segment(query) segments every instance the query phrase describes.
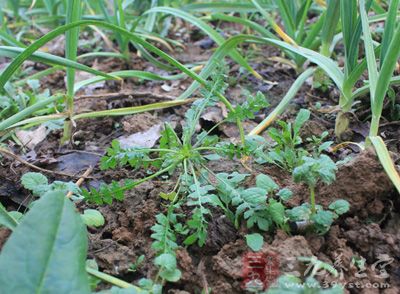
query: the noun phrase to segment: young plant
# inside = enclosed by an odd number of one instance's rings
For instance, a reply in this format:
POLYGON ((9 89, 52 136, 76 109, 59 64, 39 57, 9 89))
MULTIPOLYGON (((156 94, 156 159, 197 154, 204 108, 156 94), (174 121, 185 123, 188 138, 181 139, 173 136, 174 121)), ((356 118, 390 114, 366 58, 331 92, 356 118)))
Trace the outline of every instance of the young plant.
MULTIPOLYGON (((158 171, 138 181, 127 180, 121 185, 116 182, 101 185, 98 191, 94 189, 90 191, 83 190, 84 197, 89 201, 100 204, 109 203, 114 199, 122 200, 124 191, 132 188, 141 183, 163 174, 172 174, 175 170, 179 175, 174 191, 162 195, 165 199, 176 202, 180 195, 186 195, 184 204, 191 208, 192 214, 187 223, 190 233, 183 242, 187 245, 197 242, 201 247, 205 243, 209 218, 211 213, 210 207, 219 207, 225 211, 229 210, 214 193, 215 189, 206 174, 213 173, 206 168, 207 161, 218 156, 232 157, 236 156, 240 157, 248 152, 247 145, 236 145, 232 143, 220 142, 218 137, 208 135, 212 130, 206 131, 196 134, 196 127, 202 113, 206 107, 214 105, 218 100, 216 93, 222 93, 225 87, 223 74, 217 73, 214 77, 212 91, 202 91, 205 98, 195 101, 185 116, 185 120, 181 138, 169 124, 165 124, 165 128, 161 136, 159 148, 150 148, 134 147, 126 149, 121 149, 118 141, 113 141, 112 146, 108 149, 107 154, 101 161, 101 169, 121 167, 127 165, 136 168, 154 169, 158 171)), ((216 125, 213 129, 217 127, 221 123, 246 119, 254 116, 254 112, 259 110, 265 106, 265 99, 260 93, 254 97, 250 97, 244 104, 233 107, 227 118, 216 125)))
POLYGON ((241 219, 245 220, 247 228, 252 228, 256 226, 259 230, 270 231, 276 227, 289 232, 289 228, 287 222, 288 219, 285 213, 285 209, 284 202, 290 200, 292 193, 288 188, 279 189, 279 186, 267 175, 261 174, 256 177, 256 187, 251 187, 246 189, 240 186, 243 181, 248 175, 235 172, 231 174, 222 173, 214 174, 218 182, 216 187, 219 197, 223 203, 225 208, 225 213, 230 220, 234 223, 238 229, 241 219))
POLYGON ((309 203, 304 203, 301 205, 288 210, 286 210, 286 214, 290 221, 291 226, 293 230, 298 232, 305 231, 310 227, 313 232, 320 234, 324 234, 328 232, 330 228, 334 221, 341 215, 345 213, 349 210, 349 203, 345 200, 340 199, 335 201, 329 205, 328 210, 324 210, 322 206, 318 205, 315 206, 316 212, 313 214, 309 203))
POLYGON ((322 234, 327 232, 335 219, 349 210, 349 203, 345 200, 337 200, 329 205, 329 210, 324 210, 320 205, 316 205, 315 196, 315 188, 318 182, 321 181, 326 184, 332 183, 335 179, 335 174, 337 170, 336 164, 326 155, 322 154, 317 157, 304 157, 302 165, 295 168, 293 172, 293 177, 296 182, 303 182, 309 187, 310 195, 310 204, 306 203, 287 211, 287 213, 291 221, 298 222, 306 222, 307 224, 311 224, 315 232, 322 234))
POLYGON ((276 123, 280 126, 280 130, 275 128, 271 128, 268 133, 271 138, 275 141, 276 145, 269 151, 265 157, 267 161, 275 164, 286 170, 291 171, 301 164, 303 156, 307 155, 307 151, 299 146, 303 143, 303 141, 300 135, 300 131, 302 127, 310 118, 310 111, 306 109, 301 109, 298 114, 293 124, 289 122, 279 121, 276 123))
POLYGON ((303 162, 300 166, 296 167, 293 171, 293 177, 295 182, 302 182, 306 184, 309 188, 310 193, 311 213, 314 214, 316 213, 315 200, 315 188, 317 184, 320 180, 324 183, 330 185, 336 178, 337 165, 331 160, 329 156, 323 154, 316 158, 306 156, 302 158, 303 162))

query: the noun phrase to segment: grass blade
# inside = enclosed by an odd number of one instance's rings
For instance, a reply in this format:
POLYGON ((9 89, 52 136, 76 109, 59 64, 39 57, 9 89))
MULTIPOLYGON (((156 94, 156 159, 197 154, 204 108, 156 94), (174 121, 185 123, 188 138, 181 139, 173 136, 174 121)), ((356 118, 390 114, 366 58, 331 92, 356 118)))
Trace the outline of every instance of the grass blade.
POLYGON ((63 95, 55 95, 55 96, 42 100, 38 102, 33 105, 28 107, 21 111, 6 119, 1 122, 0 123, 0 131, 2 131, 17 123, 28 116, 39 110, 45 106, 51 103, 59 100, 65 96, 63 95))
POLYGON ((78 114, 73 116, 73 120, 81 119, 86 118, 93 118, 109 116, 118 116, 129 115, 137 113, 168 108, 186 104, 190 103, 194 101, 194 99, 181 100, 181 101, 177 100, 164 102, 154 103, 146 105, 140 106, 121 108, 109 110, 91 112, 78 114))
MULTIPOLYGON (((84 71, 96 75, 101 76, 107 79, 118 79, 118 77, 108 74, 102 72, 94 69, 82 64, 54 55, 48 53, 40 52, 35 52, 26 59, 28 59, 46 64, 53 65, 61 66, 69 68, 75 68, 73 69, 84 71)), ((4 46, 0 46, 0 55, 5 57, 14 58, 26 50, 23 48, 4 46)))
MULTIPOLYGON (((152 73, 143 71, 131 70, 127 70, 123 71, 120 71, 112 72, 112 75, 121 78, 137 78, 145 80, 161 81, 170 80, 176 80, 182 78, 183 78, 187 75, 183 74, 180 74, 168 76, 162 76, 152 73)), ((104 77, 96 76, 98 77, 94 77, 75 83, 74 91, 75 93, 80 89, 83 87, 106 80, 108 79, 104 77)))
POLYGON ((295 96, 301 87, 308 78, 314 73, 315 69, 310 68, 305 71, 297 78, 280 102, 272 112, 260 123, 248 134, 251 135, 258 135, 274 122, 278 116, 282 114, 287 107, 290 102, 295 96))
POLYGON ((387 18, 385 21, 385 26, 381 45, 382 45, 380 57, 380 62, 381 66, 383 65, 386 54, 391 41, 393 37, 396 26, 396 18, 399 5, 399 0, 391 0, 388 12, 387 18))
MULTIPOLYGON (((226 40, 222 36, 206 23, 198 18, 195 17, 183 11, 176 9, 168 7, 155 7, 144 13, 146 14, 159 12, 157 13, 163 13, 170 14, 177 17, 181 18, 191 23, 196 26, 200 29, 205 33, 219 45, 220 45, 226 40)), ((243 67, 253 74, 255 76, 260 79, 263 79, 258 73, 254 71, 244 58, 235 50, 229 53, 233 59, 243 67)))
POLYGON ((397 171, 391 158, 388 150, 384 142, 381 137, 377 136, 370 136, 369 138, 371 141, 375 149, 379 159, 385 171, 389 177, 399 193, 400 193, 400 177, 398 171, 397 171))
MULTIPOLYGON (((246 42, 250 42, 273 45, 279 48, 293 52, 306 58, 320 66, 335 83, 341 91, 344 80, 344 76, 339 67, 329 58, 309 49, 298 46, 293 46, 280 40, 258 37, 250 35, 238 35, 228 39, 225 43, 220 46, 211 57, 199 75, 204 79, 205 79, 211 74, 218 62, 228 55, 229 51, 230 50, 239 44, 246 42)), ((200 85, 195 82, 177 99, 184 99, 190 96, 200 85)))
POLYGON ((362 25, 363 36, 364 40, 364 44, 368 70, 369 80, 369 84, 371 89, 370 94, 372 106, 375 104, 375 91, 377 83, 378 77, 378 73, 375 54, 368 20, 367 13, 365 6, 365 0, 360 0, 360 14, 362 25))

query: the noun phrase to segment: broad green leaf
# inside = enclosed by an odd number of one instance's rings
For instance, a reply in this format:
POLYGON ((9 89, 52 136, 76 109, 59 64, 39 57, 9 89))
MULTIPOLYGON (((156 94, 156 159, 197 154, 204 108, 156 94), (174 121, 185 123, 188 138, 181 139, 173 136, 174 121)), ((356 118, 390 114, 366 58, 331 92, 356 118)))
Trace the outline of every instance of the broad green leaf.
POLYGON ((17 227, 18 223, 18 221, 11 213, 6 210, 4 206, 0 203, 0 225, 3 226, 4 226, 12 230, 13 230, 17 227))
POLYGON ((98 210, 92 209, 86 209, 82 215, 81 214, 82 219, 87 226, 98 227, 102 226, 105 224, 105 220, 103 216, 98 210))
POLYGON ((268 210, 272 217, 273 221, 277 224, 281 226, 283 226, 285 222, 285 209, 284 205, 280 202, 274 200, 269 203, 268 210))
POLYGON ((263 236, 258 233, 253 233, 255 234, 249 234, 245 235, 247 244, 252 250, 257 252, 257 251, 261 250, 262 246, 263 246, 264 242, 263 236))
POLYGON ((36 186, 44 185, 48 185, 48 181, 47 177, 40 173, 34 172, 27 172, 29 173, 25 173, 21 178, 21 182, 24 187, 25 188, 29 190, 34 190, 38 187, 36 186))
POLYGON ((349 211, 350 207, 350 205, 348 201, 341 199, 339 199, 329 205, 329 209, 333 210, 336 214, 341 215, 349 211))
POLYGON ((306 122, 309 120, 311 112, 307 109, 301 109, 297 115, 295 121, 293 125, 293 131, 294 135, 297 135, 304 124, 306 122))
POLYGON ((267 175, 263 174, 259 174, 256 178, 256 186, 259 188, 265 189, 268 193, 272 192, 278 189, 279 189, 279 187, 273 179, 267 175))
POLYGON ((290 200, 293 195, 293 192, 287 188, 284 188, 280 190, 277 194, 281 200, 286 201, 290 200))
POLYGON ((379 159, 385 171, 400 194, 400 177, 398 172, 395 167, 388 150, 384 142, 381 137, 377 136, 371 136, 369 138, 374 146, 379 159))
POLYGON ((49 192, 40 198, 26 215, 3 247, 0 257, 0 281, 3 292, 24 294, 39 293, 83 293, 90 293, 89 285, 85 267, 87 251, 87 239, 85 226, 71 201, 61 192, 49 192))

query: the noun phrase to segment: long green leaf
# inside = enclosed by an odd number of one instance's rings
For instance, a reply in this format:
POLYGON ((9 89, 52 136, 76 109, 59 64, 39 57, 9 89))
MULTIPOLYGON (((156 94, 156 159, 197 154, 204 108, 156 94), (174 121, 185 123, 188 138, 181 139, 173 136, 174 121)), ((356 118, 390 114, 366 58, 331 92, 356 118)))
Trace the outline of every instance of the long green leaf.
MULTIPOLYGON (((65 52, 66 58, 72 61, 76 61, 78 45, 79 33, 79 27, 76 27, 66 32, 65 43, 65 52)), ((70 24, 80 20, 81 18, 82 6, 80 0, 67 0, 67 7, 66 23, 70 24)), ((75 70, 72 68, 67 68, 67 84, 66 82, 67 90, 67 96, 73 96, 73 91, 75 79, 75 70)), ((72 100, 69 106, 73 108, 73 98, 69 97, 68 100, 72 100)))
POLYGON ((398 60, 400 56, 400 27, 399 25, 393 37, 387 50, 386 56, 377 81, 373 104, 372 105, 372 114, 373 114, 370 131, 370 135, 373 136, 377 135, 379 122, 383 107, 384 101, 388 88, 390 82, 395 68, 398 60))
POLYGON ((192 12, 239 12, 243 13, 256 12, 257 10, 252 4, 248 3, 240 3, 218 2, 207 2, 205 3, 194 3, 182 6, 181 9, 192 12))
POLYGON ((329 49, 336 31, 336 29, 338 22, 340 14, 340 1, 334 0, 329 0, 327 4, 326 15, 321 34, 321 41, 322 45, 321 49, 321 53, 326 56, 330 56, 330 51, 329 49))
POLYGON ((385 171, 389 177, 399 193, 400 193, 400 177, 398 172, 395 167, 385 144, 381 137, 377 136, 370 136, 369 138, 371 141, 375 149, 379 159, 385 171))
POLYGON ((61 192, 56 191, 48 193, 41 197, 24 217, 4 246, 0 256, 0 274, 1 292, 8 293, 30 294, 35 293, 58 293, 62 294, 79 293, 90 293, 88 278, 85 268, 87 249, 87 243, 86 228, 70 200, 61 192))
MULTIPOLYGON (((51 65, 55 65, 72 68, 90 73, 94 75, 102 76, 107 79, 118 79, 118 77, 99 71, 85 65, 54 55, 48 53, 40 52, 34 52, 33 54, 27 57, 27 59, 38 62, 51 65)), ((25 48, 12 47, 8 46, 0 46, 0 56, 14 58, 23 52, 24 52, 25 48)))
MULTIPOLYGON (((176 80, 185 77, 185 74, 180 74, 168 76, 162 76, 149 72, 133 70, 127 70, 123 71, 118 71, 110 73, 114 76, 121 78, 137 78, 147 80, 161 81, 166 80, 176 80)), ((75 83, 74 92, 76 92, 83 87, 106 80, 108 79, 104 77, 99 77, 97 76, 75 83)))
POLYGON ((399 0, 391 0, 390 3, 388 14, 387 18, 385 22, 385 26, 381 46, 382 44, 382 47, 380 57, 380 62, 381 66, 383 65, 386 54, 394 33, 396 26, 396 18, 398 10, 399 4, 399 0))
POLYGON ((88 26, 93 25, 107 28, 120 33, 126 36, 132 41, 141 45, 150 51, 154 53, 201 84, 205 86, 207 85, 206 81, 201 77, 189 69, 169 55, 146 41, 142 39, 135 34, 120 28, 114 25, 100 21, 90 20, 81 21, 61 26, 48 33, 34 42, 29 46, 11 62, 7 68, 3 72, 0 77, 0 90, 3 89, 5 84, 24 61, 30 57, 37 50, 48 42, 72 28, 80 26, 88 26))
MULTIPOLYGON (((190 14, 180 10, 168 7, 155 7, 145 12, 145 14, 154 13, 163 13, 170 14, 177 17, 181 18, 191 23, 196 26, 205 33, 219 45, 220 45, 226 40, 222 36, 206 23, 198 18, 195 17, 190 14)), ((255 72, 252 68, 242 56, 235 50, 229 53, 233 59, 243 67, 257 77, 261 78, 259 74, 255 72)))
MULTIPOLYGON (((269 38, 265 38, 248 35, 238 35, 233 37, 232 37, 226 41, 217 49, 199 75, 204 79, 205 79, 211 74, 218 62, 228 55, 229 51, 240 43, 248 42, 252 42, 272 45, 282 49, 288 50, 304 57, 315 63, 323 69, 327 74, 336 84, 341 91, 344 80, 344 76, 339 67, 329 58, 309 49, 298 46, 294 46, 279 40, 269 38)), ((188 97, 200 86, 195 82, 177 99, 184 99, 188 97)))
POLYGON ((365 6, 365 0, 360 0, 360 16, 361 18, 363 35, 365 51, 366 51, 366 57, 368 69, 369 80, 369 84, 371 89, 370 94, 372 106, 375 104, 375 90, 377 85, 378 75, 377 65, 376 60, 373 43, 368 21, 367 12, 365 6))
POLYGON ((63 96, 61 95, 56 95, 49 98, 40 101, 28 107, 21 111, 6 119, 1 122, 0 123, 0 131, 2 131, 17 123, 37 111, 41 109, 47 105, 63 98, 63 96))
POLYGON ((164 102, 154 103, 146 105, 140 106, 130 107, 114 109, 101 111, 97 111, 78 114, 72 117, 74 120, 86 118, 93 118, 109 116, 116 116, 129 115, 149 111, 163 109, 176 106, 187 104, 193 102, 193 99, 189 99, 185 100, 177 100, 164 102))
POLYGON ((285 95, 280 102, 270 114, 250 132, 249 135, 254 135, 259 134, 275 121, 278 116, 282 114, 287 107, 290 102, 295 96, 301 87, 308 78, 314 73, 315 69, 309 68, 300 75, 291 86, 285 95))

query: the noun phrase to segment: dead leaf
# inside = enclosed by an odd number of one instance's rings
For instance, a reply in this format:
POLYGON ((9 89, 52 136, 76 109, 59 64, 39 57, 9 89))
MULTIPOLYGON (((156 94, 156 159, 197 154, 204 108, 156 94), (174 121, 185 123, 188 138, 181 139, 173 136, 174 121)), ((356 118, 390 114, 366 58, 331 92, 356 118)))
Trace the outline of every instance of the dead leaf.
POLYGON ((42 125, 37 128, 33 130, 26 131, 24 130, 20 130, 16 132, 16 135, 23 145, 32 150, 37 144, 41 142, 45 139, 47 135, 47 131, 46 127, 42 125))
POLYGON ((210 107, 206 109, 206 111, 201 116, 202 119, 213 122, 213 123, 217 123, 223 120, 224 118, 222 109, 218 107, 210 107))
POLYGON ((100 155, 84 152, 73 152, 57 157, 58 162, 56 168, 56 170, 69 173, 76 174, 86 169, 90 166, 94 167, 98 163, 100 159, 100 155))
POLYGON ((137 146, 148 148, 150 148, 154 146, 157 141, 161 136, 162 124, 157 124, 152 127, 146 131, 142 132, 138 132, 128 136, 124 136, 120 137, 117 139, 120 143, 121 147, 125 149, 137 146))

